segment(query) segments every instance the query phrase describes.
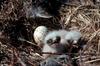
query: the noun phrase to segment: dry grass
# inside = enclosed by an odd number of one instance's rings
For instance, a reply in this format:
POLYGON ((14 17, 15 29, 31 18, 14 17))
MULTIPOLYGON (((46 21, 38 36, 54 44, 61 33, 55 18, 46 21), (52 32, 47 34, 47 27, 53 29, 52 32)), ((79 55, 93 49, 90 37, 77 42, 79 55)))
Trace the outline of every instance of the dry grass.
POLYGON ((100 62, 100 44, 99 46, 100 42, 100 11, 99 6, 95 5, 80 5, 76 6, 73 5, 69 6, 69 10, 67 5, 67 7, 65 10, 66 5, 64 8, 61 9, 65 11, 61 12, 62 20, 64 28, 71 30, 76 29, 80 30, 82 32, 83 38, 85 38, 87 40, 86 45, 84 48, 84 50, 82 50, 81 57, 80 55, 78 59, 80 60, 80 66, 96 66, 96 65, 98 66, 100 62), (96 58, 94 58, 92 60, 92 56, 96 58), (86 55, 83 54, 86 53, 86 55), (64 14, 62 13, 65 12, 64 14), (97 62, 98 64, 95 63, 97 62), (94 64, 91 64, 92 63, 94 64))

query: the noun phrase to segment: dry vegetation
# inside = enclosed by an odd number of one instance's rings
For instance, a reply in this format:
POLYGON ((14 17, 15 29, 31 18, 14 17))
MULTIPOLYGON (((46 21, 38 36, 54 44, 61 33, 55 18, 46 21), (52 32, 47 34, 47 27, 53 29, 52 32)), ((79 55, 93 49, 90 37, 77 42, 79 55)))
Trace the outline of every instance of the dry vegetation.
MULTIPOLYGON (((85 44, 83 49, 74 57, 71 59, 75 59, 79 60, 79 65, 82 66, 99 66, 100 64, 100 6, 100 2, 96 2, 99 1, 100 1, 100 0, 96 0, 95 5, 91 0, 87 0, 87 2, 81 2, 81 3, 76 0, 75 0, 74 4, 72 1, 70 4, 66 4, 62 5, 62 6, 59 11, 61 13, 58 15, 48 19, 42 18, 30 18, 30 15, 26 15, 31 12, 27 10, 27 9, 31 8, 32 4, 31 0, 6 0, 8 1, 4 1, 3 5, 1 6, 0 13, 0 63, 1 61, 0 65, 3 66, 38 66, 38 65, 42 59, 40 48, 37 46, 32 44, 36 44, 34 41, 33 37, 33 33, 35 28, 40 25, 44 25, 51 29, 63 29, 70 30, 77 29, 81 31, 82 35, 82 39, 84 39, 85 40, 81 43, 84 44, 85 44), (18 37, 22 37, 23 38, 27 40, 25 41, 20 41, 19 42, 18 37), (33 43, 26 42, 29 41, 33 43)), ((83 0, 84 1, 86 0, 83 0)))

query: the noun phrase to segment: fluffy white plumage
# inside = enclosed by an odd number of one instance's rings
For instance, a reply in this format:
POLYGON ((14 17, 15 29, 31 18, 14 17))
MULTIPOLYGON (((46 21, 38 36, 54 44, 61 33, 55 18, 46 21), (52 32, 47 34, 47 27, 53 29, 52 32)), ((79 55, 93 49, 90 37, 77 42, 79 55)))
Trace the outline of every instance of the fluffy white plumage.
POLYGON ((73 31, 68 32, 66 35, 66 40, 68 40, 72 41, 73 44, 77 43, 78 41, 82 36, 80 32, 78 31, 73 30, 73 31))
POLYGON ((66 38, 65 35, 68 34, 68 31, 64 30, 59 30, 58 33, 60 36, 61 37, 60 44, 68 44, 68 43, 65 38, 66 38))
MULTIPOLYGON (((57 31, 52 31, 47 34, 44 40, 44 43, 43 50, 41 51, 45 52, 58 53, 64 53, 68 52, 69 49, 67 49, 71 46, 68 44, 70 44, 69 40, 70 42, 71 40, 72 44, 76 44, 81 37, 82 36, 80 32, 78 31, 72 30, 74 31, 69 31, 69 32, 65 30, 59 30, 57 31), (59 38, 58 42, 57 40, 57 38, 59 38), (48 43, 48 42, 50 39, 51 41, 48 43), (57 42, 55 42, 56 40, 57 42)), ((48 54, 44 54, 44 57, 48 57, 50 55, 48 54)))
POLYGON ((61 44, 66 43, 65 36, 68 32, 65 30, 59 30, 57 31, 52 31, 47 34, 44 40, 44 44, 47 44, 47 40, 52 39, 53 41, 57 39, 56 38, 58 35, 61 39, 60 42, 61 44))
MULTIPOLYGON (((52 31, 47 34, 44 40, 44 43, 43 50, 41 51, 45 52, 58 53, 63 53, 67 52, 67 48, 66 45, 67 47, 66 43, 65 36, 67 33, 67 31, 65 30, 59 30, 57 31, 52 31), (57 41, 57 37, 59 37, 60 38, 57 43, 52 43, 56 41, 57 41), (48 40, 52 40, 50 45, 48 42, 48 40)), ((48 57, 49 54, 44 54, 43 53, 44 57, 48 57)))
MULTIPOLYGON (((42 51, 43 52, 47 52, 56 53, 58 51, 56 49, 51 47, 48 43, 47 41, 51 39, 54 41, 56 38, 56 36, 59 36, 57 31, 51 31, 53 32, 49 32, 46 36, 44 40, 44 45, 42 51)), ((43 54, 44 58, 46 58, 51 54, 43 54)))

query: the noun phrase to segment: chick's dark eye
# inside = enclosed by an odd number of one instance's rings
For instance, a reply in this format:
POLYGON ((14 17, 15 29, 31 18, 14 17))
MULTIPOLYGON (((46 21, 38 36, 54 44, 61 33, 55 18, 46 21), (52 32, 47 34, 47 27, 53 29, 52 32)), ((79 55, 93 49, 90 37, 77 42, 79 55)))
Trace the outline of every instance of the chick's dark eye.
POLYGON ((61 36, 57 36, 55 41, 53 42, 55 43, 59 43, 61 38, 59 37, 61 36))
POLYGON ((53 42, 52 39, 50 39, 46 41, 48 42, 46 43, 51 44, 53 42))

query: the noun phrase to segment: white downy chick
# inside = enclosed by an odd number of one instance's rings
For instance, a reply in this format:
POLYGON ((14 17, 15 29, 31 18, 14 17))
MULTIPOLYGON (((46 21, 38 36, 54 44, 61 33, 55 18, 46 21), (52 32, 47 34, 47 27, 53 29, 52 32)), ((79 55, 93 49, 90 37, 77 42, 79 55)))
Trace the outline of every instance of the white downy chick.
MULTIPOLYGON (((44 41, 44 46, 42 52, 46 52, 55 53, 66 53, 67 51, 67 47, 66 43, 65 36, 67 32, 66 30, 60 30, 56 31, 53 31, 48 33, 45 38, 44 41)), ((47 57, 51 54, 43 54, 44 57, 47 57)))
POLYGON ((73 31, 69 31, 66 35, 66 40, 73 44, 76 44, 78 41, 82 36, 80 32, 79 31, 71 30, 73 31))
MULTIPOLYGON (((44 45, 42 51, 42 52, 46 52, 57 53, 57 52, 56 48, 51 46, 56 40, 57 35, 60 39, 60 37, 57 31, 51 31, 53 32, 49 32, 47 35, 44 40, 44 45)), ((44 58, 46 58, 51 54, 43 54, 44 58)))
POLYGON ((65 37, 68 32, 69 31, 63 30, 59 30, 58 33, 60 36, 61 37, 60 44, 64 44, 62 45, 68 44, 66 40, 66 37, 65 37))

